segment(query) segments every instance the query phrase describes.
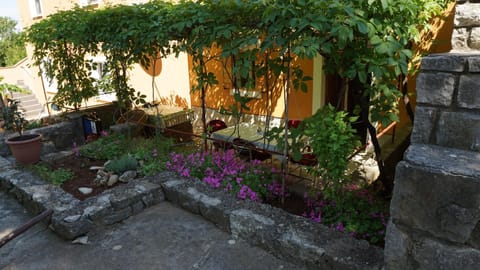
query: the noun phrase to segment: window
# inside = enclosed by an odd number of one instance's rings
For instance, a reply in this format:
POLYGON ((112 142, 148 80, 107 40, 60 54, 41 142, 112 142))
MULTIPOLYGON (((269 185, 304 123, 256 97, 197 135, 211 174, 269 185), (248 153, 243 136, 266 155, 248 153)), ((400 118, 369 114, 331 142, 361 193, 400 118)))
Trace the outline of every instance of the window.
POLYGON ((130 0, 130 2, 129 2, 131 5, 136 4, 143 4, 148 2, 150 0, 130 0))
POLYGON ((29 5, 32 18, 37 18, 42 17, 42 8, 41 1, 39 0, 29 0, 29 5))
POLYGON ((107 74, 106 69, 106 58, 104 57, 94 57, 90 59, 92 62, 91 77, 97 80, 101 80, 104 79, 107 74))
POLYGON ((223 61, 223 69, 224 89, 230 90, 230 94, 233 95, 237 92, 239 92, 241 96, 246 96, 254 98, 261 98, 261 92, 256 90, 255 89, 256 80, 254 68, 255 68, 255 63, 253 60, 250 64, 248 71, 243 72, 246 76, 242 76, 242 72, 237 69, 241 68, 241 66, 237 64, 234 57, 233 58, 223 61))
POLYGON ((45 91, 49 93, 56 93, 58 92, 56 79, 55 78, 51 78, 47 75, 45 66, 47 63, 47 65, 51 63, 51 60, 46 58, 43 59, 44 62, 40 66, 41 73, 43 86, 45 91))
POLYGON ((106 58, 103 56, 97 56, 89 59, 91 62, 91 74, 90 76, 96 81, 95 84, 97 88, 98 86, 99 94, 101 95, 112 92, 113 91, 110 87, 110 78, 109 74, 107 70, 107 65, 106 58))
POLYGON ((102 0, 79 0, 79 5, 82 7, 86 6, 99 5, 101 1, 102 0))

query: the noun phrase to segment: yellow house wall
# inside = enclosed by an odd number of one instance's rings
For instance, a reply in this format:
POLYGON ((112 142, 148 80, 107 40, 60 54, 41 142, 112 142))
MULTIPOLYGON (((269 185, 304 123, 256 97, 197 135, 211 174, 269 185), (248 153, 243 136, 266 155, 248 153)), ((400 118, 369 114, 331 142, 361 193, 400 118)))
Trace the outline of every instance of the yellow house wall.
MULTIPOLYGON (((162 59, 162 71, 155 79, 155 100, 159 101, 164 104, 186 107, 190 107, 190 90, 187 58, 186 54, 180 54, 177 58, 172 56, 162 59)), ((80 2, 77 0, 41 0, 42 13, 42 17, 33 18, 31 14, 28 0, 17 0, 22 26, 26 28, 51 14, 55 13, 62 10, 67 10, 72 8, 80 2)), ((26 79, 24 81, 36 96, 40 103, 45 104, 47 101, 44 97, 44 88, 39 72, 39 67, 31 64, 32 61, 33 47, 27 45, 27 58, 26 63, 29 64, 28 72, 28 83, 26 79)), ((135 64, 129 72, 129 84, 138 91, 147 96, 147 101, 152 101, 152 78, 143 70, 139 64, 135 64)), ((144 0, 102 0, 97 8, 110 5, 148 2, 144 0)), ((16 75, 4 80, 6 82, 16 83, 18 76, 25 76, 20 74, 18 67, 15 71, 11 71, 16 75)), ((47 94, 48 101, 51 101, 55 93, 49 91, 47 82, 44 82, 47 94)), ((98 104, 100 102, 97 98, 93 98, 86 102, 87 106, 98 104)))

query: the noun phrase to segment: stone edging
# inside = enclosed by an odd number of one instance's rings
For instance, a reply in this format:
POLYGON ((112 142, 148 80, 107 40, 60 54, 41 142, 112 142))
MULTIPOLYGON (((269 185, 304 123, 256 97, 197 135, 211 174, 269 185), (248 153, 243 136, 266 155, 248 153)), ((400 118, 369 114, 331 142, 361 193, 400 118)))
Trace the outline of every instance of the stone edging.
POLYGON ((68 194, 61 189, 48 184, 26 172, 16 170, 7 159, 0 157, 0 189, 12 194, 32 213, 37 214, 46 209, 53 209, 54 213, 49 221, 51 229, 66 239, 72 239, 85 234, 95 226, 114 224, 140 212, 147 207, 159 203, 165 199, 195 214, 200 215, 235 237, 239 237, 254 245, 259 246, 283 259, 311 269, 381 269, 383 262, 383 250, 364 241, 356 240, 343 233, 333 231, 322 225, 311 222, 304 218, 287 213, 283 210, 262 204, 239 200, 228 194, 210 188, 203 183, 182 178, 171 172, 164 172, 154 177, 146 177, 108 190, 97 196, 81 201, 68 194))

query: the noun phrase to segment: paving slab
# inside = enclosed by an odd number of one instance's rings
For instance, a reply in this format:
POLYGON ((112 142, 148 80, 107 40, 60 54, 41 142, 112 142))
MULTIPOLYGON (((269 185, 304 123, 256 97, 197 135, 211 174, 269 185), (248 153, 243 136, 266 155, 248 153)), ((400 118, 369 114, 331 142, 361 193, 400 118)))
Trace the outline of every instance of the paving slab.
MULTIPOLYGON (((87 234, 88 240, 87 244, 74 244, 70 241, 66 241, 58 237, 41 222, 0 248, 0 269, 141 269, 271 269, 303 269, 280 259, 259 248, 251 246, 240 239, 234 239, 229 235, 201 217, 190 213, 167 202, 162 202, 140 213, 112 226, 95 228, 87 234)), ((0 238, 32 218, 17 201, 4 193, 0 191, 0 238)))

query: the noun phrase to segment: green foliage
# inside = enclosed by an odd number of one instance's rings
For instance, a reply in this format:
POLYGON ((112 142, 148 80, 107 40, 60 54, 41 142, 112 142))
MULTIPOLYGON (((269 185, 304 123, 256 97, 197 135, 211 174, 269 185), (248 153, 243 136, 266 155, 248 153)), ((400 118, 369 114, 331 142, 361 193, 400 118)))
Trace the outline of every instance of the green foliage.
POLYGON ((42 127, 42 123, 41 120, 36 120, 34 121, 30 121, 26 124, 25 129, 30 130, 28 129, 33 129, 37 128, 42 127))
POLYGON ((352 123, 357 119, 353 117, 347 117, 346 113, 341 111, 336 112, 332 105, 328 105, 319 110, 313 115, 302 122, 302 127, 312 149, 318 160, 318 164, 310 169, 314 176, 320 177, 323 191, 327 199, 335 196, 338 191, 346 186, 345 173, 347 166, 348 158, 353 152, 355 147, 359 146, 359 142, 355 136, 355 131, 352 127, 352 123))
POLYGON ((144 175, 153 175, 161 171, 165 168, 165 162, 168 158, 168 155, 171 150, 173 145, 173 141, 164 137, 144 138, 129 138, 124 135, 118 134, 110 134, 112 135, 102 136, 97 140, 80 147, 80 155, 94 159, 109 160, 118 160, 115 162, 121 164, 113 164, 108 166, 115 166, 112 170, 118 167, 122 168, 124 166, 129 167, 135 159, 135 163, 140 163, 140 173, 144 175))
POLYGON ((4 129, 13 131, 17 132, 21 135, 28 122, 25 118, 23 112, 19 108, 19 101, 7 98, 7 103, 2 109, 2 118, 4 121, 4 129))
POLYGON ((101 137, 95 141, 82 146, 80 149, 80 154, 83 156, 88 157, 93 159, 106 160, 119 157, 127 152, 129 148, 129 141, 124 135, 116 134, 110 134, 112 135, 101 137))
POLYGON ((19 61, 26 57, 26 53, 24 41, 24 32, 15 32, 16 21, 11 18, 7 17, 0 17, 0 65, 2 67, 15 65, 19 61))
POLYGON ((307 206, 306 213, 311 219, 341 231, 346 231, 356 238, 365 239, 372 244, 382 245, 383 244, 388 217, 388 204, 385 199, 374 195, 371 191, 363 187, 352 185, 342 191, 341 196, 331 199, 327 199, 319 193, 316 197, 306 197, 307 206))
POLYGON ((38 164, 34 165, 31 165, 29 168, 33 173, 37 175, 42 179, 54 185, 60 185, 67 181, 71 180, 74 176, 74 174, 72 171, 60 168, 55 170, 54 170, 49 166, 45 164, 38 164))
POLYGON ((106 165, 105 168, 106 171, 113 172, 117 174, 120 174, 126 171, 132 170, 136 170, 138 165, 138 163, 136 159, 131 155, 129 154, 125 154, 127 155, 123 155, 117 159, 110 160, 106 165))
POLYGON ((8 92, 28 93, 29 93, 29 91, 25 89, 21 88, 16 85, 5 83, 2 82, 4 78, 1 75, 0 78, 0 95, 4 95, 8 92))
POLYGON ((168 156, 173 146, 173 140, 171 139, 160 137, 154 137, 154 138, 142 140, 137 142, 135 148, 132 152, 132 154, 135 158, 141 162, 140 171, 141 175, 153 175, 162 171, 165 169, 165 162, 168 158, 168 156))
MULTIPOLYGON (((128 71, 135 62, 148 63, 148 54, 166 56, 171 53, 187 52, 192 56, 193 70, 196 76, 196 81, 191 90, 201 90, 204 98, 208 89, 217 85, 219 80, 205 66, 211 62, 234 58, 235 63, 230 78, 247 78, 250 71, 254 70, 257 75, 275 79, 282 75, 285 81, 288 77, 293 84, 293 88, 305 91, 309 79, 295 63, 296 58, 313 58, 320 54, 327 58, 325 69, 328 73, 335 73, 348 80, 358 80, 363 83, 365 95, 370 97, 372 109, 372 121, 388 122, 396 119, 397 101, 400 94, 395 85, 397 77, 408 73, 408 62, 412 54, 409 44, 418 39, 418 30, 426 27, 431 17, 439 13, 451 0, 407 0, 403 1, 383 0, 340 0, 268 1, 203 0, 199 1, 181 1, 175 4, 158 1, 152 1, 146 4, 129 6, 121 5, 96 10, 80 9, 59 12, 28 28, 28 39, 35 47, 34 56, 37 64, 44 62, 47 74, 57 79, 59 86, 59 96, 57 102, 76 107, 82 99, 95 94, 88 72, 90 64, 84 60, 87 53, 95 56, 101 50, 106 57, 113 85, 120 105, 127 108, 142 100, 135 97, 136 92, 128 83, 128 71), (221 48, 220 52, 214 55, 214 48, 221 48)), ((249 80, 245 85, 252 88, 256 82, 249 80)), ((290 81, 284 82, 290 90, 290 81)))
MULTIPOLYGON (((356 120, 356 117, 348 117, 346 112, 340 111, 336 112, 332 105, 327 105, 320 109, 313 115, 303 120, 297 128, 290 129, 288 134, 289 144, 289 148, 292 153, 292 158, 298 161, 301 159, 303 150, 306 145, 310 147, 318 162, 317 165, 308 168, 310 173, 320 179, 321 188, 326 198, 331 199, 341 190, 349 184, 346 180, 345 174, 349 156, 353 153, 359 142, 355 135, 355 131, 352 127, 352 123, 356 120)), ((285 147, 284 143, 285 129, 281 127, 279 128, 274 128, 267 133, 267 139, 276 141, 280 149, 285 147)))
POLYGON ((34 47, 33 58, 36 64, 44 71, 48 78, 56 80, 58 93, 54 97, 53 102, 60 107, 66 107, 73 106, 74 109, 78 110, 82 102, 91 97, 95 96, 99 93, 94 85, 95 80, 90 75, 90 71, 92 66, 91 61, 87 61, 86 55, 96 55, 99 50, 97 43, 93 40, 91 35, 86 34, 89 30, 88 22, 92 14, 84 9, 74 8, 76 9, 65 11, 61 11, 40 22, 35 24, 28 30, 27 37, 29 41, 33 43, 34 47))

